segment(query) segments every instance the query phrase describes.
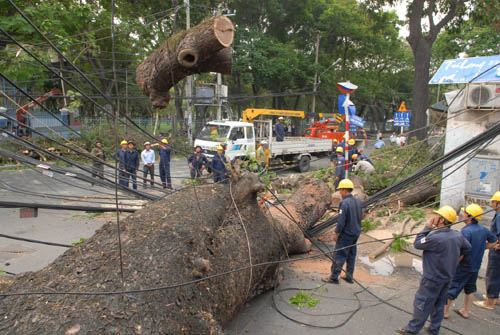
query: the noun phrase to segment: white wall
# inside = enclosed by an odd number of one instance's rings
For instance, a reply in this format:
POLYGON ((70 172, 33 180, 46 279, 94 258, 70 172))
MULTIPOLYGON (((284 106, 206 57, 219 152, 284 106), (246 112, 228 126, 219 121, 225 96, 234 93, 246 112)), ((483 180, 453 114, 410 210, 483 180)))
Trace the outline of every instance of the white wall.
MULTIPOLYGON (((445 153, 447 153, 485 131, 496 122, 500 120, 500 109, 495 111, 488 110, 480 111, 470 111, 462 112, 463 104, 458 99, 450 108, 448 115, 445 143, 445 153)), ((457 209, 464 205, 465 189, 466 183, 467 163, 452 174, 443 179, 441 190, 441 206, 445 205, 449 205, 457 209)), ((500 141, 489 146, 483 151, 479 153, 480 156, 487 157, 500 157, 500 141)), ((444 168, 450 167, 450 169, 443 171, 443 177, 455 170, 461 163, 451 167, 455 163, 459 161, 465 161, 466 154, 456 159, 445 164, 444 168)))

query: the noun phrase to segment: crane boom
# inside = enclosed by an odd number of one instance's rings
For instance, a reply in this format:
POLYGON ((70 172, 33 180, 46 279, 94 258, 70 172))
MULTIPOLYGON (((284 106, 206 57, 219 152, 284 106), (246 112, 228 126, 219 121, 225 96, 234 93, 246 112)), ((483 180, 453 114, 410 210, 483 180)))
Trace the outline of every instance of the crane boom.
POLYGON ((305 118, 305 111, 287 110, 265 109, 257 109, 252 108, 246 109, 243 113, 243 122, 250 122, 254 119, 261 115, 281 116, 305 118))

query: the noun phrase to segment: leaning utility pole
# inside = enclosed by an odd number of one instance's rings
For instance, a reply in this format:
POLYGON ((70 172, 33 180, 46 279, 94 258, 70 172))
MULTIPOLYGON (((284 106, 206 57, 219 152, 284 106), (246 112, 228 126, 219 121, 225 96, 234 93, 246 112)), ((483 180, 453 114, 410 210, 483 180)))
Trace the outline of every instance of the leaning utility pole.
POLYGON ((318 31, 317 36, 315 48, 315 61, 314 66, 315 64, 315 72, 313 86, 312 107, 312 111, 313 117, 314 119, 316 104, 316 95, 318 83, 317 84, 318 79, 318 75, 317 68, 319 57, 320 36, 320 34, 318 31))
MULTIPOLYGON (((190 145, 193 146, 192 131, 192 77, 188 76, 186 79, 186 88, 187 110, 187 116, 188 120, 187 131, 190 145)), ((183 0, 186 7, 186 30, 190 29, 190 0, 183 0)))

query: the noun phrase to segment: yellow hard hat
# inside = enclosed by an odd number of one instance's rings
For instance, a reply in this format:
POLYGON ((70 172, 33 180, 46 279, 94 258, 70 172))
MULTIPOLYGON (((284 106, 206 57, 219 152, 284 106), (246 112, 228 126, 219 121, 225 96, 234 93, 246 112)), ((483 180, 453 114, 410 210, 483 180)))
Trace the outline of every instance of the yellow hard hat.
MULTIPOLYGON (((480 205, 474 204, 470 204, 465 208, 465 212, 470 215, 474 217, 475 219, 480 220, 482 219, 483 210, 480 205)), ((464 211, 463 207, 462 210, 463 211, 464 211)))
POLYGON ((339 153, 343 153, 344 152, 343 148, 339 146, 339 147, 336 148, 336 152, 339 153))
POLYGON ((500 201, 500 191, 497 191, 492 197, 490 200, 493 201, 500 201))
POLYGON ((456 211, 450 206, 447 205, 442 207, 438 210, 432 211, 435 213, 441 216, 451 223, 453 223, 456 221, 457 215, 456 211))
POLYGON ((349 141, 349 145, 354 145, 355 144, 355 140, 354 139, 350 139, 349 141))
POLYGON ((333 139, 333 142, 338 143, 338 140, 337 139, 333 139))
POLYGON ((345 179, 341 180, 337 188, 338 189, 354 189, 354 185, 352 181, 348 179, 345 179))
POLYGON ((353 160, 356 160, 358 156, 357 154, 353 154, 352 157, 353 160))
POLYGON ((161 142, 165 144, 168 144, 168 140, 166 139, 162 139, 161 142))
POLYGON ((224 150, 224 149, 220 144, 218 147, 217 145, 217 150, 224 150))
POLYGON ((122 140, 120 144, 120 145, 124 145, 125 143, 125 145, 129 143, 125 140, 122 140))
POLYGON ((344 134, 343 137, 345 140, 347 138, 347 134, 344 134))

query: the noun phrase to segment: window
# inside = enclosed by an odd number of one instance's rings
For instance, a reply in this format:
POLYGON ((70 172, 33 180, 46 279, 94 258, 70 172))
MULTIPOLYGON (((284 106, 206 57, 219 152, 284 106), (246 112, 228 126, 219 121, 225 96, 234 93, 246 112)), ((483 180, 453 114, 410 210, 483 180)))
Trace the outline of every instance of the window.
POLYGON ((254 138, 253 134, 253 130, 252 127, 245 127, 246 138, 248 139, 252 139, 254 138))
POLYGON ((304 136, 308 136, 311 135, 311 129, 310 128, 308 129, 304 132, 304 136))
POLYGON ((225 125, 224 125, 207 124, 202 130, 200 133, 199 137, 201 140, 210 141, 221 142, 225 142, 230 127, 225 125))
POLYGON ((244 139, 244 136, 243 127, 234 127, 231 131, 230 140, 234 141, 240 139, 244 139))

